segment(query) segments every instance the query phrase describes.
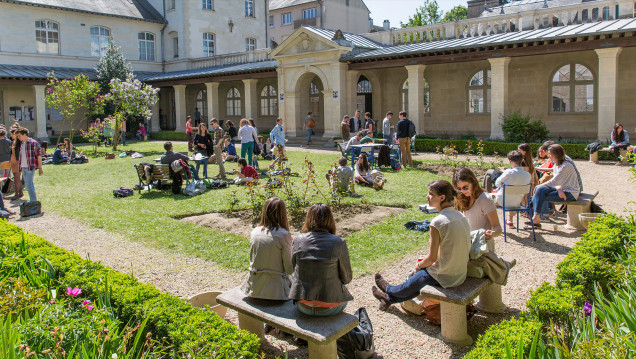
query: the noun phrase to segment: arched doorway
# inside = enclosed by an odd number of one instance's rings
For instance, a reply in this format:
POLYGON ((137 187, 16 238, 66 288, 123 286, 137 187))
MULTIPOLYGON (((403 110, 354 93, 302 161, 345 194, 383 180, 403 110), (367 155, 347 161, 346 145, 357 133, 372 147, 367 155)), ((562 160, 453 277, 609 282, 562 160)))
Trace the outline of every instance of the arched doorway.
POLYGON ((302 112, 300 128, 304 125, 304 120, 308 112, 312 111, 312 116, 315 122, 315 126, 313 130, 315 135, 322 135, 325 129, 324 120, 324 97, 323 92, 324 88, 322 82, 318 76, 314 76, 305 88, 303 97, 307 98, 300 102, 306 105, 301 106, 302 112))
POLYGON ((360 110, 363 115, 366 111, 372 113, 372 86, 370 81, 364 76, 360 76, 358 81, 357 88, 357 110, 360 110))

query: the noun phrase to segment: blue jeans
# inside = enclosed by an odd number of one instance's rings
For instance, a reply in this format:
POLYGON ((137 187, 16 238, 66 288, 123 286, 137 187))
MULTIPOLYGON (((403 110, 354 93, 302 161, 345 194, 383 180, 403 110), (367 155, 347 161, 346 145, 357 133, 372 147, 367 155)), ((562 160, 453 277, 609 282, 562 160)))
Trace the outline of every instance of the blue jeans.
POLYGON ((25 168, 22 169, 22 174, 25 182, 25 186, 28 192, 30 201, 37 201, 36 193, 33 181, 35 172, 35 170, 31 171, 25 168))
POLYGON ((311 138, 313 133, 313 129, 309 128, 307 128, 307 141, 308 143, 311 142, 311 138))
POLYGON ((295 302, 297 309, 302 313, 311 316, 321 317, 330 316, 340 313, 344 310, 348 302, 344 302, 338 306, 332 308, 319 310, 309 309, 306 308, 299 303, 295 302))
POLYGON ((392 143, 392 136, 388 135, 383 135, 383 137, 386 141, 385 145, 391 145, 392 143))
POLYGON ((0 191, 0 210, 6 210, 5 206, 4 205, 2 193, 0 191))
POLYGON ((200 180, 199 176, 198 175, 198 167, 196 170, 195 167, 193 165, 189 165, 190 171, 191 169, 192 177, 196 180, 200 180))
POLYGON ((534 214, 548 214, 550 209, 549 207, 550 203, 557 202, 575 201, 574 196, 568 192, 564 192, 566 196, 566 199, 559 197, 558 192, 554 187, 544 186, 540 186, 536 188, 536 189, 534 194, 532 198, 532 202, 534 214))
POLYGON ((386 289, 386 293, 390 303, 398 303, 406 301, 416 297, 420 294, 420 290, 427 285, 432 285, 439 286, 439 284, 428 272, 425 268, 418 271, 403 283, 399 285, 391 286, 393 285, 388 285, 386 289))
POLYGON ((125 145, 126 145, 126 132, 122 132, 121 134, 122 144, 125 145))
POLYGON ((241 145, 241 158, 243 158, 247 160, 249 165, 251 166, 253 162, 252 158, 253 156, 254 144, 253 140, 249 142, 242 142, 241 145))
POLYGON ((208 163, 207 160, 209 159, 205 158, 207 159, 196 161, 196 172, 198 172, 201 164, 202 166, 203 164, 203 176, 207 178, 208 177, 207 172, 207 167, 208 163))

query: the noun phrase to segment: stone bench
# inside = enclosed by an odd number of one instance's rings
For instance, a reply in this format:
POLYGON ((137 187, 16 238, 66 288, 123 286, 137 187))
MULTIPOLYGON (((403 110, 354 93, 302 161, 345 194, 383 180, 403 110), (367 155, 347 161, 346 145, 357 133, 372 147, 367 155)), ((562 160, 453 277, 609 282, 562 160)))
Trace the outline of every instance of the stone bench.
POLYGON ((581 224, 579 218, 579 213, 586 213, 591 211, 591 204, 592 202, 598 194, 597 189, 592 191, 581 191, 577 200, 569 202, 558 202, 555 204, 567 204, 567 222, 566 227, 573 229, 580 230, 586 230, 581 224))
MULTIPOLYGON (((444 288, 440 286, 432 286, 428 285, 421 289, 420 293, 420 297, 435 299, 440 301, 441 322, 441 339, 447 342, 459 345, 466 346, 470 345, 474 342, 467 332, 467 326, 466 305, 470 304, 476 297, 480 296, 480 305, 489 305, 492 303, 487 303, 489 296, 481 296, 480 295, 488 290, 492 286, 497 286, 500 293, 500 286, 495 284, 489 278, 477 278, 467 277, 463 284, 450 288, 444 288)), ((510 263, 510 269, 516 265, 516 260, 513 259, 503 258, 506 262, 510 263)), ((500 306, 502 303, 494 303, 495 306, 500 306)))
MULTIPOLYGON (((594 162, 592 163, 598 164, 599 160, 598 159, 598 152, 602 151, 605 152, 613 152, 613 150, 610 150, 609 147, 605 147, 593 153, 590 153, 589 158, 589 162, 594 162)), ((623 164, 627 164, 628 160, 628 156, 627 155, 628 151, 625 149, 620 149, 620 154, 622 158, 622 162, 623 164)))
POLYGON ((252 332, 264 341, 264 322, 286 332, 294 335, 307 341, 309 345, 309 359, 337 359, 337 351, 336 340, 358 325, 358 319, 354 316, 345 312, 329 317, 311 317, 302 313, 293 305, 292 300, 284 301, 271 301, 246 297, 244 293, 238 287, 223 293, 216 298, 217 302, 238 312, 239 322, 239 328, 252 332))

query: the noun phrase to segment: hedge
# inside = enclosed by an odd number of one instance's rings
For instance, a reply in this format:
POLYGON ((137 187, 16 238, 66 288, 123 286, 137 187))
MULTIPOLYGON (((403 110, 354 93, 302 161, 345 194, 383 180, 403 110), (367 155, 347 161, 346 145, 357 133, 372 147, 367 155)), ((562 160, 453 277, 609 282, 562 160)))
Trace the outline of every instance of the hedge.
POLYGON ((187 135, 185 132, 165 131, 160 131, 158 132, 152 132, 149 134, 151 140, 164 141, 188 141, 187 135))
POLYGON ((526 355, 529 351, 531 342, 535 333, 543 324, 539 321, 529 316, 523 315, 518 318, 513 318, 503 321, 492 326, 482 335, 480 335, 474 347, 470 352, 466 354, 465 359, 498 359, 505 356, 505 339, 507 338, 509 343, 518 343, 523 340, 526 355))
POLYGON ((197 357, 234 358, 257 358, 260 345, 259 338, 252 334, 237 328, 208 309, 194 307, 184 300, 161 292, 153 285, 141 283, 131 275, 123 274, 99 263, 84 259, 51 244, 43 238, 24 232, 18 227, 5 221, 0 221, 0 241, 3 253, 10 245, 19 245, 24 237, 29 249, 28 260, 39 260, 41 255, 50 261, 59 274, 60 287, 58 293, 64 292, 64 287, 78 287, 88 295, 96 295, 97 290, 104 291, 106 281, 109 287, 111 304, 123 322, 136 322, 148 318, 146 330, 153 333, 154 337, 165 340, 179 355, 198 352, 197 357))

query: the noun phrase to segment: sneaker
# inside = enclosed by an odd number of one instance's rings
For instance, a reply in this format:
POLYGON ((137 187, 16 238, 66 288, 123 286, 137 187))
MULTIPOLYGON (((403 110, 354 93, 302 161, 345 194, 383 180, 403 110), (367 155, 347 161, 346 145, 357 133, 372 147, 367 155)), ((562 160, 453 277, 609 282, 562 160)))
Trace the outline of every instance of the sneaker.
POLYGON ((614 165, 617 166, 622 166, 622 163, 623 162, 619 161, 614 165))
POLYGON ((382 292, 386 292, 386 287, 388 286, 388 282, 384 279, 380 273, 375 273, 374 277, 375 281, 375 282, 378 287, 382 292))
POLYGON ((387 311, 391 305, 385 293, 381 292, 376 286, 372 286, 372 293, 374 297, 380 301, 379 308, 379 309, 383 311, 387 311))
POLYGON ((379 190, 381 189, 381 185, 379 183, 375 182, 374 182, 373 186, 374 190, 378 191, 379 190))

